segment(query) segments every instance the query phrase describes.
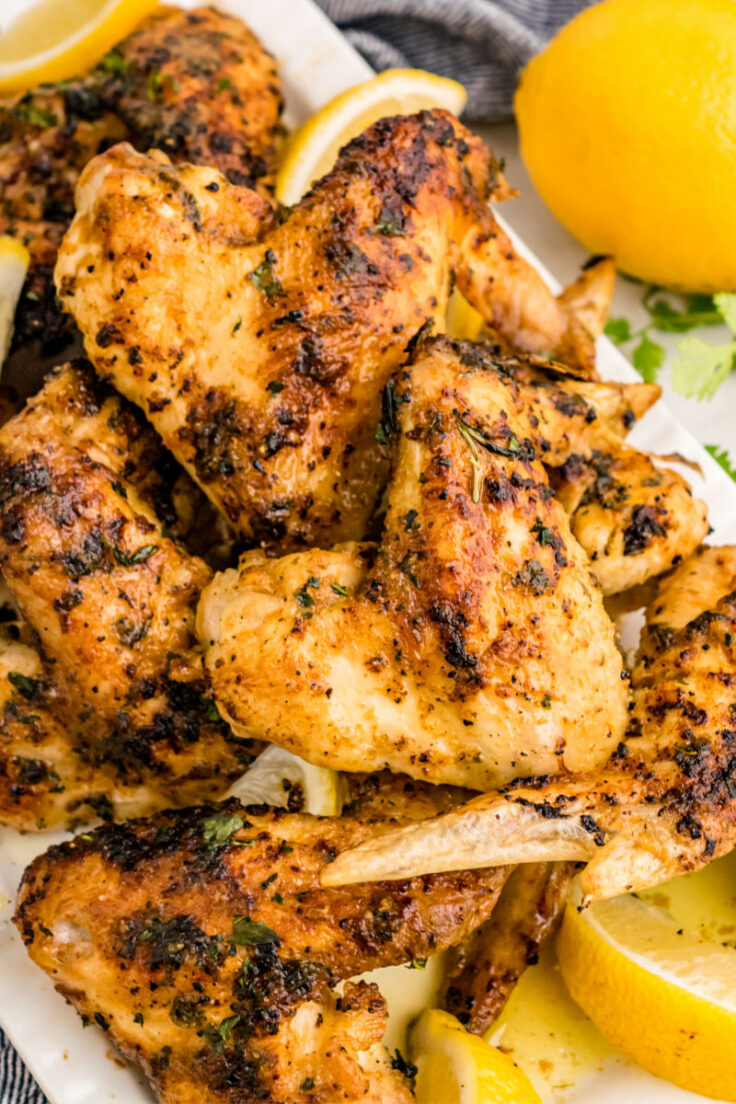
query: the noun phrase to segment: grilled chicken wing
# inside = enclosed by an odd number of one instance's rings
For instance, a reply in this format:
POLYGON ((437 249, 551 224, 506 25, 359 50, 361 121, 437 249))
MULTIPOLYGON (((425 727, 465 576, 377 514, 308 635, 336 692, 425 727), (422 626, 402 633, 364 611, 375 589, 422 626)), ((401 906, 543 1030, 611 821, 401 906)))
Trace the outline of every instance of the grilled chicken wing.
POLYGON ((202 588, 212 576, 207 566, 164 533, 162 520, 176 533, 193 504, 177 481, 174 466, 139 413, 97 381, 88 368, 67 366, 54 374, 41 393, 0 431, 0 565, 7 587, 38 642, 7 639, 0 660, 3 705, 0 726, 0 821, 22 827, 58 823, 102 812, 123 814, 220 795, 252 758, 248 745, 240 749, 206 695, 200 656, 194 652, 194 609, 202 588))
POLYGON ((125 138, 140 149, 163 148, 172 158, 216 166, 234 183, 271 190, 280 129, 281 91, 273 60, 240 20, 205 7, 189 12, 162 7, 114 49, 88 75, 54 86, 48 84, 0 102, 0 231, 24 239, 31 253, 32 263, 16 319, 14 350, 40 340, 46 353, 57 353, 69 337, 70 325, 57 311, 52 276, 59 244, 74 212, 74 189, 80 172, 92 157, 125 138))
POLYGON ((411 1102, 408 1083, 389 1066, 380 1041, 385 1023, 385 1005, 375 985, 348 983, 339 998, 333 991, 338 982, 379 966, 396 964, 443 949, 488 917, 506 875, 503 870, 434 876, 405 882, 326 891, 319 886, 319 869, 341 848, 386 830, 392 822, 313 817, 239 805, 235 801, 108 827, 49 850, 26 870, 15 917, 30 954, 80 1012, 103 1027, 122 1052, 142 1065, 162 1102, 169 1104, 233 1104, 265 1099, 275 1104, 315 1104, 319 1101, 411 1102))
POLYGON ((269 560, 260 550, 246 553, 238 569, 218 575, 202 595, 197 622, 217 703, 236 734, 278 742, 311 761, 350 771, 387 768, 428 780, 485 789, 517 775, 581 770, 604 761, 624 734, 627 694, 612 628, 583 552, 570 532, 567 515, 552 494, 536 450, 544 432, 540 392, 517 382, 501 361, 479 348, 437 337, 421 344, 416 362, 386 389, 382 426, 393 447, 393 467, 384 532, 379 546, 348 544, 269 560))
POLYGON ((595 449, 588 459, 573 454, 553 477, 557 496, 571 515, 572 531, 590 558, 592 568, 606 596, 628 590, 668 570, 694 552, 709 531, 705 502, 694 497, 686 481, 675 471, 655 465, 656 458, 627 447, 615 444, 610 450, 595 449))
POLYGON ((542 778, 481 797, 422 826, 421 836, 409 828, 379 843, 342 856, 324 873, 329 884, 381 876, 387 869, 402 877, 419 872, 494 862, 503 854, 503 862, 567 859, 589 860, 580 878, 584 894, 592 900, 646 887, 698 867, 731 850, 736 840, 736 807, 733 800, 736 739, 736 548, 703 548, 662 581, 656 599, 650 604, 632 678, 634 701, 629 730, 605 767, 556 780, 542 778))
POLYGON ((444 1006, 474 1033, 483 1034, 498 1017, 520 977, 528 966, 536 963, 541 949, 556 932, 578 865, 574 863, 523 863, 515 868, 504 885, 498 903, 489 919, 448 952, 444 991, 444 1006))
MULTIPOLYGON (((408 340, 430 319, 443 320, 452 271, 469 298, 520 348, 551 350, 591 372, 594 339, 565 302, 554 299, 535 271, 519 258, 489 212, 487 197, 503 198, 507 186, 483 144, 448 114, 427 113, 381 121, 343 149, 334 169, 274 226, 271 209, 254 194, 231 186, 215 170, 181 166, 119 146, 89 164, 77 188, 78 213, 60 252, 55 279, 64 305, 75 317, 97 371, 143 408, 169 447, 247 540, 286 549, 364 538, 387 471, 376 435, 383 385, 403 359, 408 340)), ((610 281, 609 261, 587 271, 586 285, 610 281)))

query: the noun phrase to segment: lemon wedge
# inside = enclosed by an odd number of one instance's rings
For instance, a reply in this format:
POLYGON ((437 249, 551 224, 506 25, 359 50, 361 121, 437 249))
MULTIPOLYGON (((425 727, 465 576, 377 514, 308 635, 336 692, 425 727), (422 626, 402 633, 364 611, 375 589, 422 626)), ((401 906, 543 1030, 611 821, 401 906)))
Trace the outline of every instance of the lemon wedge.
POLYGON ((415 1095, 417 1104, 541 1104, 540 1099, 523 1072, 506 1054, 466 1031, 456 1018, 444 1011, 429 1008, 421 1014, 410 1029, 409 1040, 411 1058, 416 1067, 415 1095))
POLYGON ((607 1040, 654 1074, 681 1087, 718 1099, 736 1102, 736 1067, 732 1058, 736 1036, 736 950, 702 938, 698 933, 683 930, 672 916, 663 909, 630 896, 621 896, 579 912, 575 904, 568 904, 558 941, 558 962, 569 992, 607 1040))
POLYGON ((446 332, 450 338, 476 341, 486 325, 482 316, 459 291, 454 290, 449 298, 446 317, 446 332))
POLYGON ((30 258, 27 249, 12 236, 4 235, 0 237, 0 368, 6 358, 12 338, 14 317, 18 301, 28 269, 30 258))
POLYGON ((267 748, 255 759, 248 771, 231 786, 226 796, 238 798, 243 804, 267 804, 279 807, 288 807, 290 794, 299 786, 301 801, 296 805, 300 810, 314 815, 335 816, 340 814, 344 799, 344 790, 341 777, 336 771, 308 763, 285 749, 272 745, 267 748))
POLYGON ((54 82, 81 74, 97 62, 109 49, 135 29, 142 19, 157 6, 156 0, 75 0, 41 0, 8 25, 2 24, 0 38, 0 94, 28 88, 42 82, 54 82))
POLYGON ((459 115, 466 103, 466 90, 457 82, 422 70, 408 69, 392 69, 351 88, 334 98, 297 130, 290 141, 276 183, 276 196, 285 205, 293 205, 307 192, 311 184, 331 169, 342 146, 379 119, 390 115, 405 114, 438 107, 459 115))

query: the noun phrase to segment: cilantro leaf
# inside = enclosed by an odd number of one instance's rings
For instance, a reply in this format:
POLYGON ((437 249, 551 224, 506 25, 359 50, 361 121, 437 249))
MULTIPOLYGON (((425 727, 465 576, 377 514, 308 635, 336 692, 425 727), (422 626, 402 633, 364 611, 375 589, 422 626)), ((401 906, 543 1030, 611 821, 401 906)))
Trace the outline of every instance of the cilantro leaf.
POLYGON ((228 842, 233 834, 244 826, 244 818, 236 813, 230 816, 220 815, 214 815, 205 819, 202 823, 203 836, 205 844, 211 848, 228 842))
POLYGON ((667 299, 661 297, 652 301, 652 296, 663 290, 653 285, 645 294, 642 301, 650 315, 652 327, 660 332, 682 333, 701 326, 719 324, 722 317, 710 296, 689 296, 685 310, 679 310, 667 299))
POLYGON ((696 396, 699 401, 712 398, 731 372, 736 354, 736 342, 723 346, 712 346, 695 337, 690 337, 679 343, 678 356, 672 363, 672 383, 676 391, 688 398, 696 396))
POLYGON ((630 323, 626 318, 620 317, 615 318, 611 318, 605 323, 604 332, 617 346, 630 340, 632 336, 630 323))
POLYGON ((736 481, 736 461, 732 461, 728 451, 724 448, 720 448, 716 445, 712 444, 705 444, 705 449, 730 477, 736 481))
POLYGON ((713 296, 713 301, 722 319, 735 334, 736 332, 736 293, 720 293, 713 296))
POLYGON ((645 381, 651 383, 656 382, 659 371, 665 359, 665 352, 661 345, 652 341, 648 336, 643 335, 640 342, 634 350, 632 356, 632 364, 645 381))
POLYGON ((248 917, 242 916, 235 916, 233 920, 233 928, 232 939, 235 944, 242 945, 264 945, 277 942, 279 938, 278 934, 262 922, 252 920, 248 917))

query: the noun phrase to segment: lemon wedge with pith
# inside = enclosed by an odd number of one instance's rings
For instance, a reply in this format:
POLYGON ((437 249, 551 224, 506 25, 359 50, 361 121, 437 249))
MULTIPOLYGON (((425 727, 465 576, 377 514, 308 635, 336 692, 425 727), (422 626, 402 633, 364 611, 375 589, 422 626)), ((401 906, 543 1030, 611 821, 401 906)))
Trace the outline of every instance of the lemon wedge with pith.
POLYGON ((10 346, 13 330, 13 325, 16 308, 26 275, 30 259, 27 249, 13 237, 5 235, 0 237, 0 368, 4 361, 10 346))
POLYGON ((562 975, 573 998, 608 1040, 650 1072, 681 1087, 716 1099, 736 1101, 736 1066, 732 1057, 736 1038, 736 949, 703 939, 698 932, 684 930, 667 911, 626 894, 579 912, 575 904, 568 904, 558 941, 558 957, 562 975))
POLYGON ((541 1104, 540 1099, 523 1072, 506 1054, 467 1031, 453 1015, 437 1009, 428 1009, 419 1016, 410 1030, 409 1039, 411 1058, 416 1067, 415 1096, 417 1104, 541 1104))
POLYGON ((379 119, 387 116, 410 113, 438 107, 459 115, 465 106, 466 92, 462 85, 453 80, 415 69, 392 69, 351 88, 334 98, 295 132, 288 146, 285 158, 277 178, 276 193, 280 203, 293 205, 306 193, 313 182, 332 169, 341 147, 379 119))
POLYGON ((8 24, 0 16, 0 94, 28 88, 42 82, 53 82, 79 75, 92 66, 113 46, 135 29, 142 19, 157 6, 156 0, 66 0, 42 0, 8 24))
POLYGON ((244 804, 266 804, 324 816, 338 816, 343 808, 344 792, 341 777, 337 771, 311 764, 283 748, 273 745, 262 752, 254 761, 248 771, 231 786, 227 796, 235 797, 244 804))

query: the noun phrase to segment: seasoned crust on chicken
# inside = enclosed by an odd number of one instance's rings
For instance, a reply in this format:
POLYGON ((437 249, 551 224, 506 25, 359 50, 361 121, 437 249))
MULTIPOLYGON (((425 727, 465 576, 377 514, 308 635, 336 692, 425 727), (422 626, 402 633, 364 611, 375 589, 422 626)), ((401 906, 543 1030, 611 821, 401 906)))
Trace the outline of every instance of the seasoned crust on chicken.
POLYGON ((41 393, 0 430, 0 566, 11 596, 25 618, 24 641, 6 640, 0 663, 3 679, 0 725, 0 821, 27 828, 89 817, 93 810, 119 815, 220 795, 251 759, 251 749, 234 741, 208 697, 193 633, 196 601, 212 572, 163 532, 161 516, 173 532, 180 530, 193 504, 159 442, 137 411, 96 381, 89 368, 68 366, 54 373, 41 393))
POLYGON ((675 566, 692 553, 708 533, 707 509, 704 502, 694 497, 688 484, 678 473, 655 463, 656 458, 633 449, 614 444, 613 448, 601 451, 597 448, 586 458, 578 454, 572 455, 553 478, 556 494, 570 514, 572 531, 590 558, 592 568, 606 595, 618 593, 639 585, 675 566))
POLYGON ((16 318, 14 350, 40 340, 45 353, 57 353, 69 339, 71 326, 57 311, 52 276, 59 243, 74 213, 74 189, 80 172, 92 157, 125 138, 141 149, 163 148, 172 158, 215 166, 234 183, 271 191, 280 135, 281 87, 273 60, 239 19, 206 7, 190 11, 161 7, 85 76, 55 85, 45 85, 0 101, 0 231, 24 239, 31 253, 31 266, 16 318))
POLYGON ((489 916, 505 876, 503 869, 328 891, 319 887, 319 869, 340 849, 387 829, 394 821, 369 822, 346 818, 318 818, 240 805, 235 801, 105 828, 48 851, 25 871, 15 918, 29 952, 81 1014, 101 1025, 123 1053, 141 1064, 164 1104, 234 1104, 257 1099, 276 1104, 312 1104, 315 1100, 410 1103, 408 1084, 388 1064, 381 1043, 386 1007, 375 986, 349 984, 338 999, 332 989, 339 981, 383 965, 397 964, 444 948, 489 916))
MULTIPOLYGON (((178 166, 120 145, 89 164, 76 189, 78 212, 61 250, 55 276, 61 299, 84 333, 86 348, 98 372, 144 409, 170 449, 247 540, 286 549, 363 538, 386 475, 386 462, 375 436, 383 385, 402 361, 408 341, 428 319, 443 320, 452 271, 465 292, 518 347, 556 351, 583 371, 592 372, 593 339, 568 306, 553 298, 537 273, 520 258, 491 215, 486 199, 503 197, 507 185, 482 142, 443 111, 381 120, 342 150, 334 169, 274 226, 271 210, 253 194, 232 187, 212 169, 178 166)), ((608 262, 586 273, 587 283, 608 279, 608 262)))
POLYGON ((269 560, 260 550, 246 553, 238 569, 218 575, 203 593, 197 625, 216 700, 236 734, 279 743, 312 762, 350 771, 387 768, 431 781, 486 789, 518 775, 578 770, 604 761, 624 734, 627 693, 612 628, 584 554, 570 532, 567 515, 552 493, 534 443, 543 434, 538 391, 517 382, 499 359, 478 348, 436 337, 421 344, 416 362, 388 387, 383 425, 392 443, 393 467, 384 532, 379 546, 348 544, 269 560))
POLYGON ((489 919, 448 951, 442 1004, 475 1034, 484 1034, 500 1014, 519 979, 528 966, 536 963, 541 950, 555 934, 578 867, 576 863, 522 863, 514 869, 504 885, 498 902, 489 919))
POLYGON ((662 581, 656 599, 650 604, 632 676, 633 709, 627 734, 604 767, 560 780, 541 778, 476 798, 463 809, 453 810, 423 825, 421 838, 410 827, 379 843, 342 856, 325 873, 326 884, 380 876, 388 869, 401 878, 410 873, 492 862, 502 854, 504 862, 555 859, 589 860, 580 880, 586 899, 593 900, 643 888, 694 869, 731 850, 736 840, 736 809, 733 777, 736 758, 736 547, 703 548, 662 581))

